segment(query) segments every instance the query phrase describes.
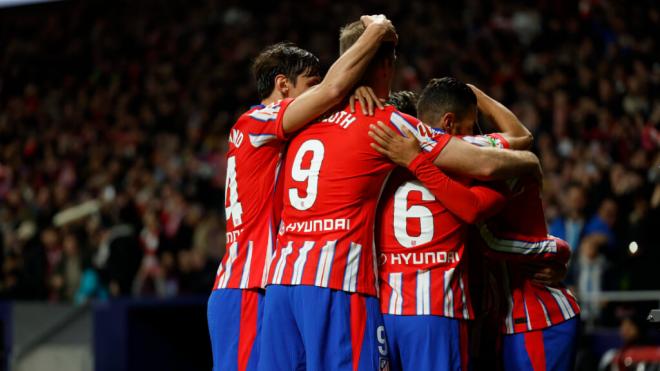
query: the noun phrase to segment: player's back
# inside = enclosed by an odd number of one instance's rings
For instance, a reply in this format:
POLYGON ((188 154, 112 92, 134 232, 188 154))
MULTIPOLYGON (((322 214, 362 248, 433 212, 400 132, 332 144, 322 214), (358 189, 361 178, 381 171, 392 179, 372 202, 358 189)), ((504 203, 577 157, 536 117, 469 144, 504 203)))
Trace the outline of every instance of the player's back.
POLYGON ((379 207, 377 222, 378 247, 380 252, 379 263, 379 270, 381 293, 381 309, 383 313, 401 315, 415 315, 432 314, 455 318, 473 318, 468 291, 467 266, 460 264, 463 256, 467 229, 467 225, 452 213, 406 169, 398 168, 389 179, 379 207))
POLYGON ((265 285, 265 264, 272 252, 281 210, 281 190, 276 186, 282 154, 285 142, 279 111, 290 103, 290 98, 267 106, 262 105, 254 106, 240 117, 230 131, 227 158, 227 173, 225 189, 226 239, 226 253, 219 267, 214 288, 259 288, 265 285))
POLYGON ((395 165, 370 147, 371 139, 368 134, 369 125, 381 121, 399 130, 403 125, 416 132, 417 120, 399 113, 391 105, 376 111, 374 116, 365 116, 358 111, 352 114, 347 106, 342 109, 331 113, 308 125, 291 140, 287 153, 284 174, 284 205, 277 252, 271 265, 270 283, 313 285, 351 292, 357 292, 373 295, 377 294, 374 260, 373 227, 376 207, 384 182, 395 165))

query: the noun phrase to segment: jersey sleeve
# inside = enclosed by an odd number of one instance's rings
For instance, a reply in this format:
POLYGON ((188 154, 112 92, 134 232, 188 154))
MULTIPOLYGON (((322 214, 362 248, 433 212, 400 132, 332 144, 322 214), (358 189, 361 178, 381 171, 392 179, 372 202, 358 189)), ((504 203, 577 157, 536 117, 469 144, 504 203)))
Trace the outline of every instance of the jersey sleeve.
POLYGON ((394 127, 401 135, 404 135, 403 127, 412 133, 420 143, 420 146, 423 152, 428 153, 432 156, 435 157, 442 151, 451 138, 450 136, 444 133, 437 133, 431 128, 412 116, 397 111, 393 111, 390 117, 390 125, 394 127))
POLYGON ((430 155, 419 154, 409 165, 409 169, 435 197, 442 204, 451 212, 466 223, 472 224, 479 220, 485 219, 494 215, 501 210, 506 201, 506 195, 486 186, 478 186, 468 187, 450 178, 432 163, 430 155))
POLYGON ((510 143, 499 133, 491 133, 491 134, 468 136, 462 136, 461 139, 467 142, 477 146, 484 147, 490 147, 502 149, 510 149, 510 143))
POLYGON ((480 234, 487 247, 486 254, 490 256, 498 259, 521 262, 530 262, 553 263, 567 264, 571 256, 571 249, 567 242, 554 236, 549 235, 544 238, 534 238, 503 234, 496 234, 491 231, 485 222, 477 226, 480 234))
POLYGON ((249 117, 253 119, 248 131, 249 139, 252 146, 256 147, 260 147, 275 140, 285 140, 286 136, 283 127, 283 119, 284 113, 294 99, 284 99, 253 111, 249 113, 249 117))

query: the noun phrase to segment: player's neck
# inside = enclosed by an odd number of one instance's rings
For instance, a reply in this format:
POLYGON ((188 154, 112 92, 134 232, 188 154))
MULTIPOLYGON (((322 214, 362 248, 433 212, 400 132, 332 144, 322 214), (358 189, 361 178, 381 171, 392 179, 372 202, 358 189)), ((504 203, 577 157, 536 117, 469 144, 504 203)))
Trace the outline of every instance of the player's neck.
POLYGON ((389 98, 390 90, 390 86, 389 82, 382 79, 371 79, 364 85, 370 86, 378 98, 387 100, 389 98))
POLYGON ((275 90, 274 90, 270 96, 266 98, 261 101, 261 104, 266 106, 281 100, 285 98, 281 93, 275 90))

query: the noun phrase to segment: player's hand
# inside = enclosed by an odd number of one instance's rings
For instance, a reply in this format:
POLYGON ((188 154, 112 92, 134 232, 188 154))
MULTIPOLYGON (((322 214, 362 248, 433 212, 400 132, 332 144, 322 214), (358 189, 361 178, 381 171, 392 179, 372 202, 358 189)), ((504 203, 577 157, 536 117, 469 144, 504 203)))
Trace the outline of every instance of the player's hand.
POLYGON ((482 110, 482 104, 480 104, 484 101, 485 93, 475 86, 471 84, 468 83, 467 86, 472 90, 476 97, 477 101, 477 107, 478 107, 481 112, 482 110))
POLYGON ((567 273, 567 264, 551 263, 543 264, 533 263, 529 263, 520 266, 521 271, 526 275, 531 278, 534 283, 547 286, 555 286, 562 282, 565 278, 567 273))
POLYGON ((370 86, 361 86, 356 89, 354 93, 349 100, 351 113, 355 113, 355 102, 359 101, 361 109, 363 114, 369 116, 373 116, 374 112, 374 106, 375 106, 382 110, 384 107, 383 102, 378 98, 370 86))
POLYGON ((398 165, 406 167, 415 159, 420 152, 420 145, 415 136, 408 130, 404 126, 403 130, 405 137, 400 135, 387 126, 383 122, 378 121, 377 125, 370 125, 369 135, 376 143, 370 144, 373 149, 389 158, 398 165))
POLYGON ((365 15, 361 16, 361 20, 365 27, 366 28, 372 25, 379 27, 383 27, 385 34, 382 41, 387 42, 391 42, 398 43, 398 36, 392 23, 386 16, 382 14, 376 15, 365 15))

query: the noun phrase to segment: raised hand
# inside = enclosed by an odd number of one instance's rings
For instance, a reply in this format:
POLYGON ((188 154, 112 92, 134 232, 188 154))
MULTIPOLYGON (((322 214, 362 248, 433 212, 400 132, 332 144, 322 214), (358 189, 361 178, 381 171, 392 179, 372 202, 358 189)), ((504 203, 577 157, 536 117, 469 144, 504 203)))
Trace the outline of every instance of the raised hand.
POLYGON ((382 14, 376 15, 363 15, 360 19, 366 28, 371 25, 375 25, 379 27, 384 27, 387 31, 382 41, 387 42, 391 42, 398 43, 398 36, 392 23, 386 16, 382 14))

